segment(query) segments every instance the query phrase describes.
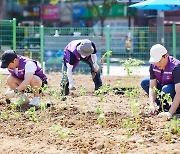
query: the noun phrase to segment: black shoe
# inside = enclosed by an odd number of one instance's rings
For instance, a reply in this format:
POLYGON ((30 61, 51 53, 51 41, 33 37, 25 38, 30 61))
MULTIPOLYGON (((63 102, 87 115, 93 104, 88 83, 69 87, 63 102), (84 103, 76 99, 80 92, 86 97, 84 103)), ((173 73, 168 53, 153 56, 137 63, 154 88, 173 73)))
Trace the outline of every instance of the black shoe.
POLYGON ((9 104, 12 102, 8 99, 6 99, 6 103, 9 104))
POLYGON ((95 85, 95 90, 97 90, 103 85, 101 84, 97 85, 95 85))
POLYGON ((64 95, 65 96, 69 94, 69 87, 68 89, 69 85, 69 82, 65 84, 64 85, 60 84, 61 91, 61 95, 64 95))

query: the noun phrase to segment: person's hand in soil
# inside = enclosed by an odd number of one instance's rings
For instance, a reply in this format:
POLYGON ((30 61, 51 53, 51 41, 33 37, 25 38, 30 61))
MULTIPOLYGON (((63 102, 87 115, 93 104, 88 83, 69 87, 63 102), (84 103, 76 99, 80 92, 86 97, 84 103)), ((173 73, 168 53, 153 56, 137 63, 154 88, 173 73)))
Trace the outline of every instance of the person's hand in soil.
POLYGON ((15 94, 14 90, 8 90, 5 94, 6 99, 9 99, 15 96, 16 92, 15 94))
POLYGON ((149 108, 149 113, 153 115, 156 114, 157 110, 158 107, 155 105, 150 105, 149 108))
POLYGON ((167 112, 162 112, 158 114, 159 119, 160 118, 164 117, 168 119, 171 119, 172 117, 171 113, 167 112))
POLYGON ((72 90, 76 90, 76 88, 74 84, 73 83, 69 83, 69 89, 72 90))

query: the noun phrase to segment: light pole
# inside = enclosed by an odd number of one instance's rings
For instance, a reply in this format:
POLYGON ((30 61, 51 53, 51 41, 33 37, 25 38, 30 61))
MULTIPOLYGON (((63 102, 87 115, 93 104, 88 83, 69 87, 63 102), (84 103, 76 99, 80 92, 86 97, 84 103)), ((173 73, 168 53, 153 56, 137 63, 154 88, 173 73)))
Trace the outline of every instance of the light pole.
MULTIPOLYGON (((129 7, 128 8, 128 26, 130 29, 131 25, 131 7, 129 7)), ((131 5, 131 0, 129 0, 128 5, 129 6, 131 5)))
POLYGON ((42 26, 43 24, 43 15, 44 7, 43 9, 44 4, 44 0, 41 0, 41 5, 40 9, 41 7, 40 12, 40 20, 42 26))

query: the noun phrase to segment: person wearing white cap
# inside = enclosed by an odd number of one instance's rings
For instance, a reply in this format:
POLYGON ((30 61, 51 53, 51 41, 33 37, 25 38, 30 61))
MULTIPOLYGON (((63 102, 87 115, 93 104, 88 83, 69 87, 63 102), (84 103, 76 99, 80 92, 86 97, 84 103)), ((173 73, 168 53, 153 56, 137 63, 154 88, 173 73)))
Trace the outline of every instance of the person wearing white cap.
POLYGON ((102 81, 100 75, 100 71, 99 66, 97 63, 97 57, 96 53, 97 51, 94 43, 91 41, 87 39, 82 39, 84 40, 74 40, 69 43, 65 48, 64 50, 64 54, 62 70, 63 75, 60 84, 60 86, 62 94, 67 95, 69 94, 69 90, 76 90, 75 86, 73 82, 72 76, 72 72, 76 67, 79 63, 81 61, 85 62, 86 63, 90 66, 91 70, 92 78, 94 82, 95 86, 95 90, 97 90, 101 85, 102 87, 102 81))
POLYGON ((141 86, 146 92, 149 96, 150 104, 149 108, 151 113, 154 114, 156 111, 157 107, 159 107, 158 112, 161 112, 157 115, 160 117, 167 117, 168 119, 172 117, 174 113, 179 113, 180 111, 180 62, 179 60, 169 55, 166 48, 160 44, 156 44, 151 47, 150 52, 150 61, 149 59, 150 65, 149 71, 150 73, 150 78, 146 78, 141 81, 141 86), (165 103, 163 112, 162 107, 156 93, 153 90, 154 87, 163 92, 166 94, 169 93, 173 101, 172 105, 169 105, 167 101, 165 103))

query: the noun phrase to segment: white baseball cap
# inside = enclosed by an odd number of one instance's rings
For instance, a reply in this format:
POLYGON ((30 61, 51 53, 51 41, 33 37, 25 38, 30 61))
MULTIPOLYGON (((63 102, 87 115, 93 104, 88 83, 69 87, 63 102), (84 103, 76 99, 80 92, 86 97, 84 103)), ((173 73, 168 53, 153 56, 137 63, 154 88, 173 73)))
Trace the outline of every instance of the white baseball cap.
POLYGON ((160 44, 156 44, 152 46, 150 50, 150 57, 149 62, 151 63, 155 63, 160 61, 163 55, 165 55, 167 52, 166 48, 160 44))

